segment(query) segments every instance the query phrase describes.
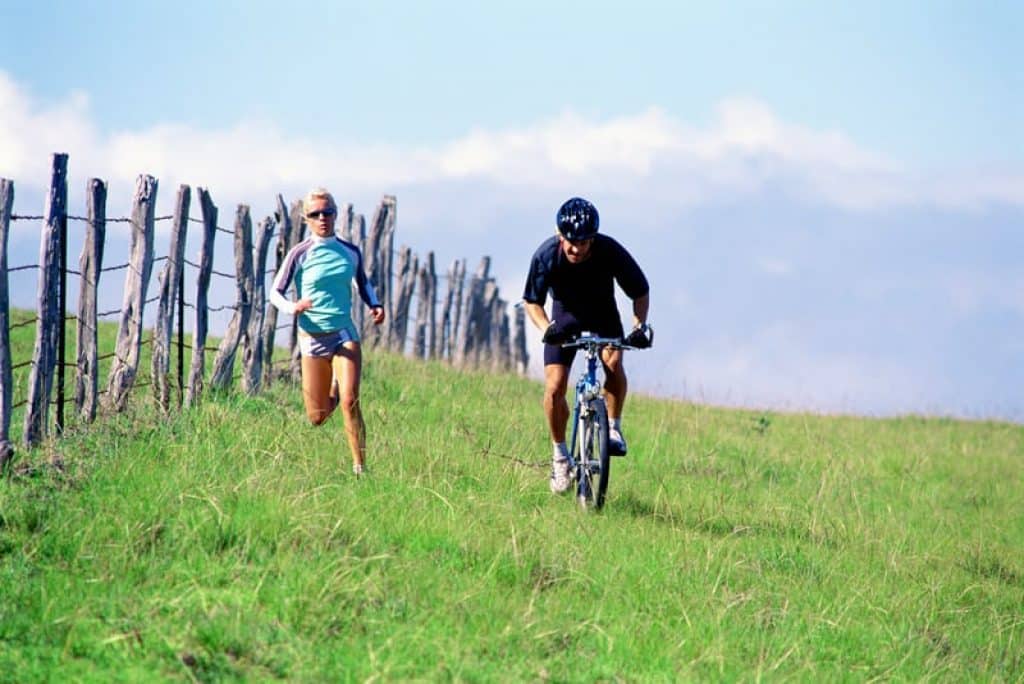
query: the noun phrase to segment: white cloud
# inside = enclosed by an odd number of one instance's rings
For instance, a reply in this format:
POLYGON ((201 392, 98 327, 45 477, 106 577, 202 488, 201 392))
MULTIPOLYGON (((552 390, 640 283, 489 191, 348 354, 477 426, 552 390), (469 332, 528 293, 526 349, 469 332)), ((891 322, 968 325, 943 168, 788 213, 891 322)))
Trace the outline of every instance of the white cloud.
POLYGON ((782 122, 764 102, 736 98, 721 102, 711 125, 699 129, 657 108, 597 122, 571 112, 524 128, 494 131, 474 130, 462 138, 432 147, 340 143, 289 134, 269 124, 244 120, 226 129, 202 129, 171 123, 102 136, 92 121, 87 96, 76 92, 54 106, 41 106, 4 73, 0 74, 0 175, 42 187, 47 181, 50 152, 70 152, 73 168, 131 188, 138 173, 157 175, 165 189, 182 182, 209 187, 216 196, 242 197, 301 191, 317 183, 359 192, 382 192, 411 185, 473 180, 548 192, 570 186, 600 192, 650 197, 671 205, 693 205, 758 191, 786 192, 803 199, 850 209, 871 210, 903 205, 967 208, 995 203, 1024 204, 1024 172, 955 174, 927 177, 909 172, 898 163, 861 148, 841 132, 812 130, 782 122))
POLYGON ((87 95, 80 92, 70 93, 64 101, 50 108, 41 108, 4 72, 0 70, 0 132, 0 176, 41 185, 48 183, 50 171, 50 153, 72 148, 91 158, 98 137, 91 120, 87 95))

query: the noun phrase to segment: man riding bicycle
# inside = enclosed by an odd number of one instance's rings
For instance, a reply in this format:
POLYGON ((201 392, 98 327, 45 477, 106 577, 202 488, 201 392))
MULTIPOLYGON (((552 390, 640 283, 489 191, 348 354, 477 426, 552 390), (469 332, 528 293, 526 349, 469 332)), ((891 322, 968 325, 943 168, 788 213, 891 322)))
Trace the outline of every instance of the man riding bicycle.
MULTIPOLYGON (((526 313, 534 324, 543 331, 545 388, 543 404, 553 444, 552 468, 550 487, 553 493, 566 492, 571 485, 566 434, 569 409, 566 397, 569 371, 577 350, 560 346, 584 330, 605 337, 622 337, 623 329, 615 298, 615 282, 632 301, 634 329, 624 341, 631 346, 645 348, 650 346, 654 332, 647 324, 649 301, 649 284, 641 269, 627 250, 610 236, 598 234, 599 216, 594 204, 575 196, 564 203, 556 215, 557 233, 542 243, 532 258, 523 296, 526 313), (544 307, 549 290, 552 296, 552 312, 549 319, 544 307)), ((620 349, 605 348, 600 352, 605 375, 604 391, 609 417, 609 451, 614 455, 625 455, 628 447, 622 434, 621 417, 627 393, 627 381, 620 349)))

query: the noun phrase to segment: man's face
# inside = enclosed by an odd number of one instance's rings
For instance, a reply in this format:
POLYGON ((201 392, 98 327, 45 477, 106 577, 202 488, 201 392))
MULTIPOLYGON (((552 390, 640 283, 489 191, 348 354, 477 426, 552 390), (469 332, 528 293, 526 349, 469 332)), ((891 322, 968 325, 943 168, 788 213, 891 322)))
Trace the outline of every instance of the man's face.
POLYGON ((572 241, 562 236, 559 236, 562 251, 570 263, 579 263, 589 258, 591 249, 593 242, 593 238, 576 241, 572 241))

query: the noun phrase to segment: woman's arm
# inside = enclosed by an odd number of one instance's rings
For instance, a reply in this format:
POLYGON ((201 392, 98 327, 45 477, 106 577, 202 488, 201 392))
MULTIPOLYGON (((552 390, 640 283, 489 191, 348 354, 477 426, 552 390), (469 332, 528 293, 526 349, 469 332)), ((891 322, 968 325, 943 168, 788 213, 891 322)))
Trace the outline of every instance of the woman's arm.
POLYGON ((269 300, 277 309, 286 314, 293 315, 299 314, 311 308, 313 303, 307 298, 301 298, 297 301, 293 302, 286 298, 285 294, 293 279, 296 267, 296 251, 294 247, 285 258, 280 269, 275 275, 269 293, 269 300))

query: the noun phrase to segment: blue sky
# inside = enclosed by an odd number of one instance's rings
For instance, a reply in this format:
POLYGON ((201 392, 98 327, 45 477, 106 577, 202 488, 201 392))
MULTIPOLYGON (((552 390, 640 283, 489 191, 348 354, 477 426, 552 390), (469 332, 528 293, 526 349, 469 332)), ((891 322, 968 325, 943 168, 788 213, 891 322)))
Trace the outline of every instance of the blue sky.
MULTIPOLYGON (((399 239, 441 261, 490 253, 504 293, 515 300, 531 250, 551 231, 551 214, 564 197, 581 193, 598 203, 605 228, 640 256, 654 284, 652 318, 658 330, 658 348, 630 366, 638 389, 716 403, 885 415, 907 411, 1024 420, 1024 277, 1022 271, 1024 208, 1024 5, 1015 2, 699 3, 413 3, 246 3, 0 2, 0 103, 0 175, 17 181, 19 211, 42 192, 50 152, 69 151, 73 189, 93 175, 111 180, 111 197, 129 194, 135 174, 156 174, 169 205, 177 182, 209 186, 225 215, 233 202, 251 203, 257 214, 269 212, 277 192, 293 198, 312 185, 326 184, 367 215, 384 192, 399 196, 399 239)), ((13 249, 34 249, 25 227, 12 236, 13 249)))

